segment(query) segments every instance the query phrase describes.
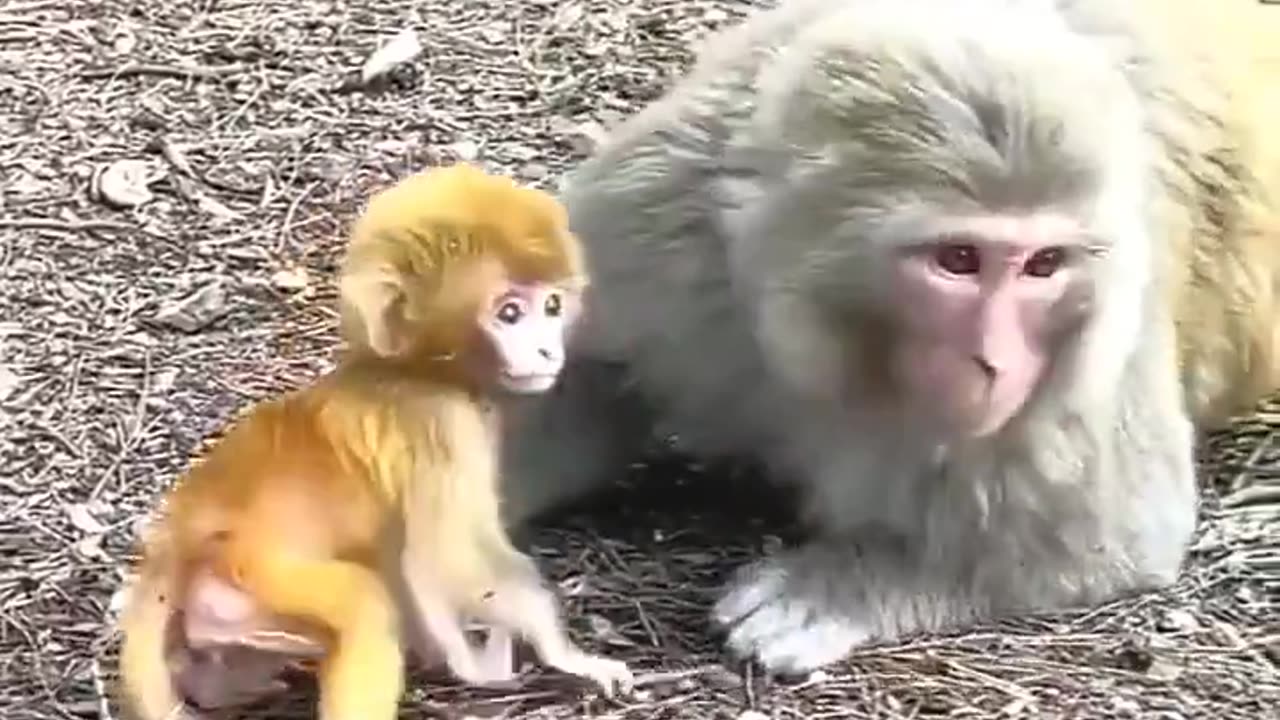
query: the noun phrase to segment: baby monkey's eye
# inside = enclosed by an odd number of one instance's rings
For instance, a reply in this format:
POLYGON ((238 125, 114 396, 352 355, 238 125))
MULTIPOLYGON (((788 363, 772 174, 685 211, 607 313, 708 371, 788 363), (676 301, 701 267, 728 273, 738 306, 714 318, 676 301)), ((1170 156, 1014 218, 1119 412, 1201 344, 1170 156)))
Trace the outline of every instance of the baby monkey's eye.
POLYGON ((549 317, 559 317, 562 311, 562 300, 559 293, 551 293, 546 299, 544 303, 544 313, 549 317))
POLYGON ((502 322, 511 325, 517 324, 523 317, 524 311, 520 304, 514 301, 506 301, 498 309, 495 316, 502 322))
POLYGON ((1033 254, 1024 266, 1024 272, 1030 276, 1040 278, 1047 278, 1053 275, 1064 263, 1066 259, 1066 251, 1060 247, 1053 247, 1040 250, 1033 254))

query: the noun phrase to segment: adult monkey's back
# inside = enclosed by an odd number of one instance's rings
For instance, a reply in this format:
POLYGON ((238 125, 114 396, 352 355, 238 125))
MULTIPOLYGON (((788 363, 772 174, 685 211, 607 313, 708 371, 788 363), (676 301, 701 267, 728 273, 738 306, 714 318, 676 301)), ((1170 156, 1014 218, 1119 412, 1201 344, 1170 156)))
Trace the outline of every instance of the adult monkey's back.
POLYGON ((794 0, 719 38, 681 85, 626 124, 573 177, 565 195, 574 228, 587 244, 594 281, 585 329, 560 387, 508 447, 510 518, 518 523, 616 475, 644 435, 643 404, 693 452, 756 458, 804 489, 816 539, 744 570, 713 611, 733 649, 779 672, 802 671, 833 661, 860 643, 958 626, 998 614, 1085 604, 1173 582, 1179 571, 1195 519, 1192 420, 1214 426, 1280 383, 1280 225, 1273 191, 1280 188, 1280 74, 1268 51, 1280 54, 1280 10, 1248 0, 1060 0, 794 0))

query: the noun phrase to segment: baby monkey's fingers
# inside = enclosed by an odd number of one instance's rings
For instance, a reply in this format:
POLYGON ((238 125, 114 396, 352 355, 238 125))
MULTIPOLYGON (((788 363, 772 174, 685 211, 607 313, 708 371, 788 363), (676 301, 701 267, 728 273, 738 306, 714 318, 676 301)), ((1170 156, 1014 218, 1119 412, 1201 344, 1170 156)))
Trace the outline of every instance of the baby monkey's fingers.
POLYGON ((574 653, 555 666, 562 671, 588 679, 600 687, 606 697, 613 697, 617 695, 630 695, 634 688, 635 683, 633 674, 624 662, 607 658, 602 656, 584 653, 574 653))

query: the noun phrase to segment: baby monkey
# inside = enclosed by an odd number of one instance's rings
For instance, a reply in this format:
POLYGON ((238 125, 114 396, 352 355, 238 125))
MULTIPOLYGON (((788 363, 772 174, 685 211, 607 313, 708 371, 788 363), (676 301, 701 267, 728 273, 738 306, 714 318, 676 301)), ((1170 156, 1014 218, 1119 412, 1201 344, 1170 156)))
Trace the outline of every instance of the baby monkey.
POLYGON ((551 388, 563 366, 565 337, 576 322, 586 278, 581 251, 559 203, 550 195, 464 164, 416 174, 374 196, 353 229, 340 280, 341 326, 347 349, 337 368, 302 390, 259 404, 241 418, 167 496, 167 513, 150 534, 122 624, 121 672, 128 705, 140 720, 160 720, 182 715, 183 699, 208 706, 240 704, 277 688, 279 671, 296 662, 315 663, 321 720, 394 719, 404 684, 402 637, 426 661, 442 661, 456 678, 475 685, 513 679, 512 634, 525 638, 547 665, 593 680, 608 694, 631 691, 632 676, 624 663, 586 653, 568 639, 554 594, 544 585, 534 562, 512 545, 500 520, 497 458, 502 396, 538 394, 551 388), (492 628, 484 648, 475 648, 463 630, 466 617, 492 628))

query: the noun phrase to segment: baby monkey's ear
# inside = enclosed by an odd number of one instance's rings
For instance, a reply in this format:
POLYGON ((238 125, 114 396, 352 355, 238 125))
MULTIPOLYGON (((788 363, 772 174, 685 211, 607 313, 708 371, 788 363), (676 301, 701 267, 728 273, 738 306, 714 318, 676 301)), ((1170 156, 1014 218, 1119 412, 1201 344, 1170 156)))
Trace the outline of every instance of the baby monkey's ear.
POLYGON ((366 348, 380 357, 389 358, 403 354, 410 345, 410 319, 407 315, 408 309, 407 298, 401 276, 391 268, 375 266, 356 270, 343 275, 340 281, 340 302, 344 334, 349 342, 358 347, 366 348))

